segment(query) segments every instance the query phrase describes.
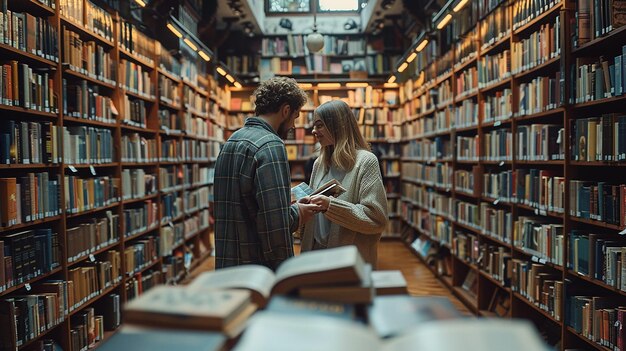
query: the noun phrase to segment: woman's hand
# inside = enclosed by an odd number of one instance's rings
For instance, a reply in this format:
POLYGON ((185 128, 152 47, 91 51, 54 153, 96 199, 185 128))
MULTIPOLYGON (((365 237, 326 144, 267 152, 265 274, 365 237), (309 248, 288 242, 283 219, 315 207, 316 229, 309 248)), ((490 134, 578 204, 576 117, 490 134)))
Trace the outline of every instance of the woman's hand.
POLYGON ((321 210, 321 212, 326 212, 330 206, 331 198, 327 196, 323 195, 315 195, 310 198, 310 203, 313 204, 318 205, 318 206, 321 210))

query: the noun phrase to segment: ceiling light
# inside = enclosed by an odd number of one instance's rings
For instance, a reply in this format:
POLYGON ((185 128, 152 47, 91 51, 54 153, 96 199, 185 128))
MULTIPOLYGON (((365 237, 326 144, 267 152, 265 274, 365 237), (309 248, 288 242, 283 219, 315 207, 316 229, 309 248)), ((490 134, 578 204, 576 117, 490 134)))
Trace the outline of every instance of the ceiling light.
POLYGON ((424 49, 426 45, 427 45, 429 41, 426 39, 424 39, 417 47, 415 50, 417 52, 419 52, 424 49))
POLYGON ((408 63, 410 63, 416 58, 417 54, 416 52, 412 52, 408 57, 406 61, 408 63))
POLYGON ((299 87, 303 89, 307 88, 311 88, 314 86, 310 83, 298 83, 299 87))
POLYGON ((167 23, 166 27, 175 35, 179 38, 182 38, 182 33, 175 28, 171 23, 167 23))
POLYGON ((288 30, 292 30, 293 26, 292 21, 287 18, 281 18, 279 22, 279 26, 283 28, 288 30))
POLYGON ((452 16, 451 14, 447 14, 437 25, 437 29, 441 30, 441 29, 445 27, 450 20, 451 20, 452 16))
POLYGON ((344 29, 347 30, 351 30, 357 28, 357 24, 355 20, 353 19, 348 19, 344 24, 344 29))
POLYGON ((234 82, 234 86, 237 88, 241 89, 242 87, 242 85, 238 82, 234 82))
POLYGON ((144 7, 146 6, 146 3, 142 0, 135 0, 135 1, 139 6, 144 7))
POLYGON ((408 67, 408 63, 406 62, 404 62, 399 66, 397 71, 400 73, 401 73, 408 67))
POLYGON ((225 76, 227 80, 231 83, 234 83, 235 81, 235 80, 230 74, 226 74, 226 76, 225 76))
POLYGON ((384 83, 383 87, 384 86, 386 88, 394 88, 398 87, 398 84, 396 83, 384 83))
POLYGON ((204 60, 208 62, 209 60, 210 62, 210 58, 204 51, 200 50, 198 52, 199 56, 203 58, 204 60))
POLYGON ((453 9, 454 12, 458 12, 467 4, 469 0, 461 0, 453 9))
POLYGON ((393 75, 388 79, 387 83, 390 84, 394 83, 396 81, 396 77, 397 76, 393 75))
POLYGON ((227 73, 224 69, 218 66, 216 69, 216 70, 220 75, 225 76, 227 73))
POLYGON ((187 38, 183 38, 185 39, 183 40, 192 50, 197 51, 198 49, 198 48, 192 41, 187 38))

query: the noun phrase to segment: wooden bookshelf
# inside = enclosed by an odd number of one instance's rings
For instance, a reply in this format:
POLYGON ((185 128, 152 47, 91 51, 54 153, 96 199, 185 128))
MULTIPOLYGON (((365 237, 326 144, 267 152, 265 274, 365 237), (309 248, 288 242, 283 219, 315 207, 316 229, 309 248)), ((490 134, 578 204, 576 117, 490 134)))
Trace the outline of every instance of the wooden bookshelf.
MULTIPOLYGON (((41 285, 50 280, 65 281, 72 280, 71 271, 78 268, 93 267, 99 262, 109 262, 109 255, 119 255, 119 278, 80 301, 76 301, 76 307, 61 316, 59 323, 16 345, 17 336, 12 340, 16 350, 28 349, 38 341, 52 338, 65 350, 78 350, 72 343, 71 333, 75 320, 86 308, 98 306, 112 294, 118 295, 121 305, 130 299, 128 292, 143 278, 152 279, 145 286, 173 280, 166 272, 177 255, 193 254, 193 262, 210 254, 210 207, 207 201, 212 190, 212 180, 199 170, 209 170, 219 148, 211 146, 212 154, 179 154, 178 162, 160 162, 163 141, 176 139, 180 152, 183 143, 189 143, 188 150, 195 143, 223 143, 223 124, 219 124, 220 117, 209 118, 209 101, 217 102, 216 110, 222 109, 220 99, 208 91, 219 91, 220 86, 204 87, 197 83, 183 83, 184 79, 178 74, 157 67, 160 56, 153 52, 148 58, 126 50, 119 43, 120 15, 112 10, 96 9, 111 18, 111 40, 94 31, 87 25, 89 0, 79 1, 84 10, 81 21, 61 13, 64 0, 52 0, 54 8, 43 4, 38 0, 8 0, 8 9, 15 13, 26 12, 38 18, 45 18, 55 31, 54 38, 58 44, 58 60, 53 60, 0 43, 0 49, 6 60, 15 60, 35 68, 52 68, 49 78, 56 96, 58 112, 46 112, 20 106, 0 105, 0 113, 6 121, 48 123, 59 129, 88 127, 109 132, 112 138, 112 161, 92 154, 82 162, 69 162, 63 159, 63 133, 58 134, 58 163, 13 163, 0 165, 0 178, 20 178, 29 173, 48 173, 50 180, 60 178, 58 203, 54 205, 61 210, 60 214, 49 213, 45 208, 46 216, 16 224, 0 227, 0 241, 9 246, 11 236, 20 232, 49 229, 59 245, 54 247, 57 257, 56 265, 48 271, 36 267, 34 261, 27 263, 42 272, 14 285, 0 285, 0 303, 6 304, 5 300, 14 296, 38 293, 41 285), (85 42, 90 41, 103 48, 112 65, 119 66, 122 58, 131 61, 147 73, 153 92, 145 93, 124 87, 121 72, 117 69, 112 77, 104 79, 85 69, 73 69, 65 61, 63 27, 85 42), (193 122, 204 127, 190 135, 169 135, 160 132, 159 107, 164 105, 158 98, 158 74, 163 74, 180 86, 180 102, 185 101, 181 85, 186 84, 196 93, 205 98, 198 100, 207 105, 200 110, 197 104, 182 104, 173 108, 174 112, 184 122, 181 130, 191 130, 193 126, 184 124, 193 122), (72 175, 86 180, 98 177, 106 177, 119 180, 116 187, 120 199, 76 213, 64 211, 68 192, 62 179, 72 175), (91 116, 72 117, 63 108, 63 101, 70 96, 61 84, 64 80, 69 84, 84 82, 88 87, 97 87, 100 96, 110 100, 120 114, 111 117, 111 123, 103 122, 104 118, 91 116), (172 220, 161 223, 167 193, 159 192, 160 168, 169 166, 186 174, 174 196, 180 200, 181 213, 172 220), (92 247, 83 247, 80 255, 73 254, 70 263, 70 231, 93 222, 110 223, 101 229, 117 238, 92 247), (126 272, 128 256, 124 253, 130 249, 138 250, 149 242, 158 247, 169 224, 180 229, 180 237, 167 252, 145 257, 145 263, 136 265, 126 272), (122 162, 122 137, 134 134, 154 142, 154 154, 150 159, 122 162), (124 170, 152 176, 154 188, 128 199, 122 199, 122 194, 130 194, 138 183, 130 182, 131 190, 123 181, 124 170), (130 101, 144 101, 144 124, 125 121, 124 96, 130 101), (155 222, 136 228, 125 221, 136 215, 145 206, 147 212, 154 211, 155 222), (183 198, 195 192, 202 201, 183 207, 183 198), (185 121, 186 114, 193 116, 185 121)), ((175 272, 176 280, 182 280, 188 270, 184 268, 175 272)), ((207 67, 198 71, 204 75, 212 74, 207 67)), ((206 65, 204 60, 197 58, 192 64, 206 65)), ((36 255, 44 255, 33 247, 30 249, 36 255)), ((114 332, 108 331, 103 335, 105 339, 114 332)))
MULTIPOLYGON (((437 40, 437 50, 427 47, 407 70, 413 74, 399 88, 405 92, 401 107, 407 111, 403 129, 402 185, 403 240, 408 244, 426 241, 433 242, 428 256, 417 255, 426 262, 453 260, 451 276, 444 278, 433 271, 476 315, 497 316, 489 307, 494 292, 503 293, 509 300, 508 318, 529 318, 545 333, 547 340, 561 350, 578 348, 603 350, 607 348, 575 331, 569 296, 607 296, 616 303, 602 308, 612 309, 626 304, 626 293, 612 276, 600 278, 576 271, 579 263, 573 255, 573 246, 590 240, 592 234, 605 234, 607 239, 616 241, 616 247, 626 246, 619 233, 625 229, 620 211, 617 222, 608 223, 607 214, 600 221, 597 202, 581 210, 574 195, 597 191, 598 183, 610 185, 623 184, 622 169, 625 163, 621 158, 610 159, 613 150, 593 150, 588 159, 577 159, 580 143, 575 137, 575 125, 608 121, 601 116, 621 116, 625 94, 609 93, 594 100, 574 103, 577 75, 568 72, 577 59, 607 57, 610 66, 614 57, 622 54, 624 27, 605 32, 577 48, 576 15, 578 0, 548 2, 532 12, 517 11, 532 3, 492 2, 477 23, 477 27, 490 28, 489 17, 506 12, 512 19, 512 32, 488 33, 497 37, 484 44, 479 37, 475 57, 465 54, 463 61, 455 61, 455 48, 463 42, 445 43, 458 18, 454 18, 433 40, 437 40), (493 57, 526 41, 526 45, 533 45, 533 34, 543 30, 551 41, 545 56, 525 57, 514 66, 514 53, 506 60, 513 73, 498 72, 501 79, 482 82, 482 89, 473 88, 463 76, 489 56, 493 57), (476 126, 468 126, 469 121, 463 120, 463 127, 455 127, 454 122, 446 129, 433 132, 424 127, 434 124, 433 118, 444 117, 443 108, 433 112, 430 106, 443 104, 428 92, 439 89, 448 79, 447 72, 433 77, 432 72, 445 72, 452 67, 451 88, 455 93, 451 117, 469 100, 479 104, 476 126), (547 277, 540 289, 545 294, 536 296, 521 285, 519 278, 494 279, 487 262, 507 257, 495 265, 514 265, 513 274, 519 274, 519 267, 533 267, 547 277), (532 130, 545 130, 555 142, 550 148, 554 152, 537 158, 527 149, 524 154, 520 144, 532 130), (541 80, 552 90, 543 105, 521 107, 522 87, 541 80), (511 90, 509 117, 486 121, 488 100, 506 89, 511 90), (524 239, 526 227, 551 231, 550 248, 530 245, 524 239), (519 187, 520 177, 535 177, 545 183, 520 183, 525 187, 552 191, 550 207, 539 199, 530 199, 526 189, 519 187), (485 147, 507 147, 511 161, 491 161, 484 159, 485 147), (470 271, 478 271, 477 295, 462 288, 470 271), (485 139, 492 133, 500 130, 510 131, 510 141, 492 139, 492 145, 486 145, 485 139), (451 177, 452 191, 447 195, 434 181, 451 177), (437 235, 443 230, 450 234, 450 246, 441 245, 437 235), (488 233, 485 226, 499 224, 497 237, 488 233), (478 154, 466 154, 472 143, 477 144, 478 154), (494 184, 498 193, 486 192, 484 186, 494 184), (505 185, 512 175, 517 177, 511 189, 505 185), (449 50, 453 52, 452 65, 446 59, 450 54, 449 50), (576 189, 572 181, 585 181, 576 189), (433 147, 437 147, 435 159, 431 156, 433 147), (474 247, 482 259, 472 255, 474 247), (451 150, 444 149, 449 141, 451 150)), ((589 255, 589 247, 577 252, 589 255)), ((623 195, 612 193, 621 201, 623 195)), ((612 146, 617 139, 609 139, 612 146)))

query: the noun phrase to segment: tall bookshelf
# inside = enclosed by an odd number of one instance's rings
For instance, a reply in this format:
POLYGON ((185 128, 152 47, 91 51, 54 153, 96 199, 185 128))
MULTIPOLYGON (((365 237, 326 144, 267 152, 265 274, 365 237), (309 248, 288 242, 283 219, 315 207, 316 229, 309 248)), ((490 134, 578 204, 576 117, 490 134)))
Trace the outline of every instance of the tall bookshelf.
POLYGON ((531 319, 549 342, 559 349, 613 349, 621 332, 617 323, 626 297, 621 270, 625 210, 622 171, 623 130, 623 83, 616 78, 624 71, 617 69, 626 39, 624 27, 614 28, 609 11, 612 1, 531 1, 527 2, 485 1, 471 2, 463 11, 474 15, 458 14, 411 66, 412 77, 401 87, 401 99, 408 118, 404 121, 403 196, 404 241, 432 268, 434 274, 477 315, 531 319), (445 38, 458 38, 448 47, 445 38), (447 109, 454 118, 444 119, 447 109), (478 18, 468 26, 466 18, 478 18), (435 144, 435 153, 426 152, 435 144), (440 128, 442 120, 450 123, 440 128))
POLYGON ((211 94, 206 71, 193 57, 182 62, 178 70, 169 62, 158 62, 168 55, 160 50, 160 44, 144 35, 114 12, 97 7, 88 0, 68 2, 60 0, 8 1, 8 12, 2 15, 23 24, 26 34, 14 37, 5 32, 0 47, 4 57, 1 113, 3 117, 0 175, 3 200, 0 233, 0 318, 2 326, 0 349, 35 350, 55 342, 66 350, 80 350, 93 347, 111 334, 119 323, 120 305, 156 284, 174 284, 210 253, 210 216, 208 200, 212 184, 212 161, 223 138, 223 127, 210 109, 211 94), (174 217, 165 212, 173 207, 179 210, 174 217), (181 133, 165 122, 179 123, 181 133), (166 186, 169 174, 173 176, 174 186, 166 186), (169 111, 165 119, 159 112, 169 111))
MULTIPOLYGON (((301 110, 301 116, 296 120, 294 130, 285 141, 287 154, 290 165, 292 186, 307 180, 305 176, 305 165, 315 152, 315 139, 312 134, 313 113, 315 108, 324 102, 334 99, 341 99, 347 102, 358 120, 362 132, 379 158, 384 184, 387 190, 390 223, 382 237, 399 237, 401 224, 399 215, 400 139, 402 112, 399 108, 397 85, 389 87, 360 83, 354 86, 352 82, 336 81, 332 83, 313 84, 303 83, 302 87, 309 97, 307 104, 301 110)), ((226 137, 243 125, 245 118, 254 115, 254 103, 252 99, 253 87, 229 88, 225 94, 228 101, 224 106, 231 106, 228 110, 226 137)))

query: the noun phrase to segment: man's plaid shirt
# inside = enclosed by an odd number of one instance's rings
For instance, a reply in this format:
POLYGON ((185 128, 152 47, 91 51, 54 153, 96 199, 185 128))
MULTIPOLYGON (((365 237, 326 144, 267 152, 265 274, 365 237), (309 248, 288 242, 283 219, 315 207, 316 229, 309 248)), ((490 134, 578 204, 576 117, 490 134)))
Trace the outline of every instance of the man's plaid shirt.
POLYGON ((223 146, 216 163, 214 189, 216 268, 247 264, 261 264, 275 270, 280 263, 293 255, 293 245, 291 233, 297 229, 299 219, 296 205, 290 206, 290 173, 284 143, 268 123, 257 117, 251 117, 246 120, 244 127, 234 133, 223 146))

